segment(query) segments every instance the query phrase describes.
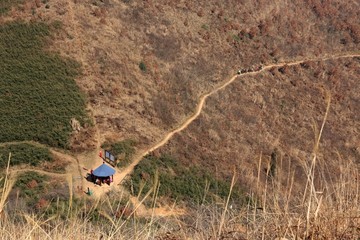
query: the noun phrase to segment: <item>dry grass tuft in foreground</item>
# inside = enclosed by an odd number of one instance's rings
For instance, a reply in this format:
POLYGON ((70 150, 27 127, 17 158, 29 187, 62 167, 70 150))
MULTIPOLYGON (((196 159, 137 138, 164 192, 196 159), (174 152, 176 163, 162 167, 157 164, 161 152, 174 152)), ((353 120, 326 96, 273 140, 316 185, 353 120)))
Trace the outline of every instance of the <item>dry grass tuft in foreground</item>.
MULTIPOLYGON (((339 159, 340 174, 329 181, 322 176, 315 181, 311 176, 311 168, 304 169, 310 175, 306 186, 304 186, 304 192, 296 192, 292 190, 294 175, 289 174, 289 184, 285 186, 280 186, 275 179, 269 181, 257 199, 246 207, 238 209, 231 205, 198 205, 190 216, 161 218, 153 217, 147 219, 136 217, 133 210, 118 207, 105 211, 98 211, 100 205, 111 205, 110 201, 114 199, 108 198, 102 202, 96 202, 89 206, 83 206, 80 210, 74 207, 62 209, 68 214, 56 214, 49 216, 38 216, 25 214, 20 211, 14 216, 3 211, 0 222, 0 230, 3 239, 26 239, 30 237, 34 239, 152 239, 271 239, 279 238, 292 239, 356 239, 360 234, 359 172, 355 162, 347 162, 339 159)), ((122 205, 129 206, 129 202, 122 205)))
POLYGON ((327 93, 327 109, 322 124, 320 128, 314 127, 316 139, 311 159, 303 159, 303 170, 307 179, 301 190, 294 187, 295 169, 288 172, 276 172, 276 176, 287 176, 287 184, 282 184, 281 180, 270 173, 270 167, 268 171, 268 177, 264 185, 258 182, 259 189, 254 189, 256 200, 245 209, 229 210, 224 224, 220 209, 215 206, 207 207, 198 207, 192 228, 188 226, 186 230, 191 230, 188 236, 192 239, 318 239, 358 239, 360 232, 359 171, 358 163, 341 158, 331 161, 337 161, 339 175, 327 172, 329 162, 319 162, 318 158, 320 141, 330 107, 330 95, 327 93))

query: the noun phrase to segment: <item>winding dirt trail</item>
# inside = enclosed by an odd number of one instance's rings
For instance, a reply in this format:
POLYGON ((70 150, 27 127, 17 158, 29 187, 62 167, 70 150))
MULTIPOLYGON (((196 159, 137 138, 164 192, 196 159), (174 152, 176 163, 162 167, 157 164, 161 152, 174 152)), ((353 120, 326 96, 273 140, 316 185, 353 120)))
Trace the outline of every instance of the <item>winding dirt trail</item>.
MULTIPOLYGON (((283 62, 264 66, 259 70, 238 74, 232 77, 228 80, 218 85, 214 89, 200 97, 194 113, 191 115, 180 125, 166 134, 163 139, 148 149, 136 155, 132 163, 124 169, 117 169, 112 186, 99 187, 83 180, 84 175, 86 175, 86 167, 94 168, 101 164, 102 160, 97 155, 100 149, 101 143, 103 139, 98 128, 97 127, 95 137, 97 141, 96 150, 75 157, 63 152, 61 152, 53 148, 50 149, 52 153, 62 158, 72 162, 71 168, 67 169, 67 173, 56 173, 32 168, 16 169, 11 170, 10 173, 15 178, 22 172, 31 171, 56 177, 62 177, 72 181, 74 176, 79 176, 81 179, 79 185, 81 185, 81 189, 87 189, 89 186, 94 192, 94 197, 100 197, 118 185, 120 185, 126 176, 132 173, 136 165, 142 160, 144 156, 165 145, 175 134, 180 132, 187 128, 194 120, 198 118, 202 111, 208 97, 216 93, 225 88, 232 83, 239 77, 249 75, 255 75, 274 67, 291 66, 300 64, 306 62, 311 62, 331 60, 346 58, 360 57, 360 53, 355 53, 353 54, 333 55, 287 62, 283 62)), ((137 213, 138 215, 149 216, 165 216, 183 214, 182 210, 178 210, 167 207, 164 207, 156 209, 147 209, 140 203, 136 197, 132 197, 131 200, 133 204, 138 206, 137 213)), ((21 143, 26 143, 40 146, 44 146, 46 145, 31 141, 24 141, 20 142, 16 142, 0 143, 0 146, 21 143)), ((71 12, 72 18, 74 17, 73 12, 71 12)), ((73 3, 69 0, 70 5, 73 3)))
POLYGON ((65 173, 59 173, 51 172, 43 170, 32 168, 23 168, 19 169, 11 169, 9 172, 11 175, 16 176, 21 173, 26 172, 34 172, 45 175, 56 177, 66 177, 70 175, 71 174, 65 173))
POLYGON ((120 184, 128 174, 129 175, 133 171, 135 166, 139 164, 143 157, 157 149, 165 145, 173 136, 175 134, 187 128, 201 113, 207 98, 212 95, 223 89, 235 81, 238 77, 248 75, 255 75, 262 72, 270 69, 274 67, 291 66, 300 64, 306 62, 313 62, 320 61, 333 60, 343 58, 347 58, 360 57, 360 53, 353 54, 349 54, 330 56, 325 56, 317 58, 310 58, 296 61, 288 62, 284 62, 263 66, 262 69, 256 71, 243 73, 234 76, 227 81, 221 84, 211 91, 201 96, 197 105, 194 113, 184 122, 178 127, 174 129, 167 133, 163 139, 147 150, 143 152, 135 157, 133 162, 123 170, 121 172, 114 181, 115 183, 120 184))
POLYGON ((37 146, 43 147, 47 148, 48 146, 44 144, 34 141, 30 141, 24 140, 26 141, 18 141, 4 142, 0 143, 0 147, 6 146, 9 145, 23 144, 27 144, 37 146))
MULTIPOLYGON (((352 54, 347 54, 331 56, 326 56, 315 58, 311 58, 288 62, 284 62, 263 66, 260 70, 239 74, 232 77, 228 80, 220 84, 212 90, 200 97, 194 113, 176 128, 167 133, 163 139, 148 149, 136 155, 132 163, 124 169, 118 169, 114 177, 114 184, 110 187, 98 187, 93 185, 93 184, 83 180, 83 178, 86 174, 87 170, 83 170, 94 168, 102 164, 102 160, 98 155, 102 139, 99 129, 96 129, 96 134, 97 142, 96 149, 86 154, 82 154, 75 157, 51 148, 52 153, 57 155, 72 162, 76 161, 76 168, 72 163, 72 168, 68 169, 66 174, 49 172, 37 169, 14 169, 11 173, 16 173, 28 171, 33 171, 44 174, 61 177, 70 176, 78 176, 81 178, 81 182, 76 184, 80 185, 84 189, 90 187, 94 190, 94 194, 96 197, 100 197, 105 193, 116 187, 114 186, 121 184, 125 177, 133 172, 135 166, 139 164, 143 157, 168 143, 168 142, 175 134, 180 132, 187 128, 194 120, 198 118, 202 111, 208 97, 225 88, 232 83, 239 77, 249 75, 255 75, 274 67, 291 66, 300 64, 305 62, 309 62, 332 60, 343 58, 347 58, 360 57, 360 53, 354 53, 352 54)), ((19 143, 27 143, 40 146, 44 146, 46 145, 31 141, 23 141, 17 142, 0 143, 0 146, 19 143)), ((73 4, 70 0, 69 4, 73 4)), ((75 13, 71 12, 71 16, 75 13)))

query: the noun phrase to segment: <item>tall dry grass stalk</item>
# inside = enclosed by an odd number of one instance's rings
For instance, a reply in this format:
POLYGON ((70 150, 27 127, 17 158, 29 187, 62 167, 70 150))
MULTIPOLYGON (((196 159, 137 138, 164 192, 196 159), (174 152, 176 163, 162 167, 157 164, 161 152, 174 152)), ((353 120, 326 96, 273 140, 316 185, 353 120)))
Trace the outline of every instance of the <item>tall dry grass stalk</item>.
MULTIPOLYGON (((308 234, 310 229, 309 230, 310 224, 310 217, 313 205, 316 204, 315 209, 316 207, 315 214, 313 215, 316 219, 320 206, 321 206, 321 201, 322 197, 321 195, 320 201, 317 197, 316 191, 314 183, 315 177, 315 171, 317 156, 318 156, 319 146, 322 134, 326 121, 329 112, 331 100, 331 96, 329 92, 327 90, 326 95, 326 97, 327 105, 325 114, 322 123, 321 127, 319 132, 317 132, 317 128, 315 122, 314 125, 315 139, 315 143, 313 152, 313 156, 310 167, 307 170, 307 179, 306 186, 310 185, 310 189, 308 199, 308 205, 306 219, 306 234, 308 234)), ((305 192, 304 197, 307 196, 305 192)))
MULTIPOLYGON (((287 186, 280 188, 269 179, 267 190, 267 197, 265 204, 266 212, 255 201, 242 208, 231 208, 229 198, 236 179, 234 174, 229 193, 222 206, 203 204, 195 207, 195 211, 192 216, 196 225, 183 218, 162 219, 152 214, 147 218, 141 220, 135 217, 135 212, 145 200, 150 198, 151 191, 144 196, 128 215, 115 216, 120 207, 112 205, 114 200, 124 198, 123 192, 94 202, 91 207, 85 209, 86 216, 82 216, 83 211, 72 206, 72 218, 63 219, 56 217, 46 217, 24 214, 22 218, 8 218, 1 223, 0 230, 3 239, 151 239, 165 237, 170 233, 175 235, 179 239, 279 239, 357 239, 360 233, 359 171, 355 162, 339 161, 340 174, 327 183, 327 191, 321 194, 315 191, 311 194, 307 190, 305 199, 316 194, 312 201, 313 207, 309 210, 308 204, 302 204, 303 196, 294 191, 294 173, 288 174, 287 186), (108 206, 107 210, 101 211, 102 220, 98 222, 92 222, 92 216, 100 206, 108 206)), ((153 189, 153 208, 158 200, 158 190, 161 183, 156 183, 153 189)), ((62 209, 66 214, 69 209, 62 209)), ((130 206, 129 200, 125 205, 130 206)))
MULTIPOLYGON (((281 187, 280 180, 275 178, 269 179, 258 194, 262 200, 262 208, 259 212, 255 201, 253 211, 247 213, 246 224, 247 228, 246 239, 255 239, 253 238, 266 239, 282 238, 289 239, 357 239, 360 234, 360 213, 359 190, 360 181, 359 176, 359 167, 357 163, 351 160, 344 159, 340 156, 332 161, 323 161, 319 163, 318 159, 322 134, 325 126, 331 103, 330 98, 330 94, 327 93, 326 100, 326 111, 324 115, 321 127, 319 128, 314 124, 315 139, 314 146, 310 161, 302 159, 304 164, 303 168, 306 178, 302 193, 300 191, 299 180, 295 190, 295 171, 291 170, 290 165, 287 171, 279 173, 280 177, 286 176, 286 186, 281 187), (336 161, 340 173, 338 176, 329 170, 336 161)), ((241 222, 241 216, 239 216, 239 222, 241 222)), ((260 185, 257 180, 256 186, 260 185)))
POLYGON ((225 220, 226 214, 228 210, 229 203, 233 188, 235 184, 236 174, 235 170, 234 172, 231 183, 228 196, 225 204, 224 209, 222 214, 221 219, 219 226, 219 227, 218 235, 219 239, 222 233, 223 227, 225 220))
POLYGON ((6 204, 7 199, 10 193, 12 188, 15 181, 13 181, 15 180, 10 178, 10 172, 9 172, 11 157, 11 153, 9 153, 8 161, 4 179, 4 184, 2 189, 1 189, 0 208, 0 215, 2 215, 4 208, 6 204))
POLYGON ((69 190, 69 203, 68 212, 67 216, 70 217, 72 209, 73 199, 73 182, 72 175, 70 174, 68 174, 67 177, 68 186, 69 190))

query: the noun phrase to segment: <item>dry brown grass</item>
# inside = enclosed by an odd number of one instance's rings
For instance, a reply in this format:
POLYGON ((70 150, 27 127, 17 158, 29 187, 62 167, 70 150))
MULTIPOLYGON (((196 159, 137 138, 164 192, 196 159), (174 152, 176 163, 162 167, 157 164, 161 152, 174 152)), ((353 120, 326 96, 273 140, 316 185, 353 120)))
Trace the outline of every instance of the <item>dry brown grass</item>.
MULTIPOLYGON (((157 141, 166 130, 174 126, 191 112, 198 97, 217 83, 235 73, 238 68, 299 58, 354 51, 358 49, 358 32, 356 27, 357 7, 354 1, 342 1, 338 0, 325 4, 320 1, 264 1, 232 0, 224 2, 213 0, 205 2, 199 1, 143 1, 96 1, 52 0, 47 8, 42 3, 40 7, 30 0, 18 11, 13 10, 5 20, 18 19, 49 22, 56 20, 63 21, 63 29, 56 37, 51 48, 58 51, 63 55, 73 58, 81 62, 84 75, 76 80, 80 87, 86 92, 98 127, 105 138, 128 139, 135 139, 142 148, 157 141), (147 67, 146 74, 139 69, 139 62, 144 62, 147 67)), ((89 139, 94 136, 91 128, 83 134, 74 139, 74 145, 84 144, 77 148, 83 150, 95 144, 89 139)))
MULTIPOLYGON (((328 94, 326 110, 322 124, 319 130, 314 124, 315 136, 315 143, 311 158, 303 160, 303 172, 308 178, 301 187, 294 190, 295 169, 292 169, 288 172, 279 170, 276 174, 287 177, 287 183, 283 185, 279 178, 267 178, 265 184, 261 184, 260 176, 256 182, 257 188, 252 189, 257 193, 251 196, 257 196, 255 202, 246 209, 230 211, 226 219, 224 230, 221 229, 223 225, 223 218, 220 217, 221 211, 215 207, 210 208, 198 207, 194 228, 189 227, 191 239, 213 239, 218 238, 243 239, 358 239, 360 232, 359 183, 359 167, 356 161, 340 158, 336 159, 339 175, 329 175, 326 161, 321 163, 317 156, 321 137, 330 107, 330 94, 328 94), (219 237, 217 234, 217 229, 223 233, 219 237)), ((258 164, 261 165, 261 157, 258 164)))
MULTIPOLYGON (((255 182, 258 177, 262 183, 266 181, 266 174, 273 154, 276 155, 276 170, 287 172, 295 170, 294 183, 294 189, 305 184, 307 176, 303 170, 304 161, 311 157, 315 142, 313 126, 322 122, 323 114, 327 111, 324 102, 328 90, 332 96, 332 102, 328 115, 327 123, 323 130, 323 135, 318 154, 318 169, 315 175, 320 175, 322 170, 327 171, 323 174, 327 177, 338 174, 338 158, 346 156, 349 161, 359 161, 359 146, 356 135, 360 126, 356 112, 358 112, 359 87, 357 83, 359 60, 354 59, 312 62, 306 63, 312 66, 307 67, 302 64, 288 67, 288 73, 284 74, 275 69, 275 77, 270 70, 250 77, 246 76, 240 77, 223 91, 208 98, 205 106, 199 118, 180 134, 174 136, 159 152, 171 155, 185 165, 193 164, 202 166, 208 170, 218 173, 220 177, 231 177, 234 165, 238 173, 240 184, 251 189, 256 188, 255 182), (260 155, 262 159, 260 166, 257 162, 260 155)), ((277 174, 282 185, 286 185, 288 180, 287 175, 277 174)))
POLYGON ((6 170, 5 175, 5 177, 0 179, 1 182, 3 179, 3 185, 1 190, 0 207, 0 217, 3 213, 6 202, 7 199, 11 191, 12 187, 14 183, 14 179, 11 178, 9 172, 10 163, 11 159, 11 153, 9 153, 8 161, 6 170))
MULTIPOLYGON (((303 66, 312 77, 308 77, 300 67, 276 68, 253 79, 247 78, 230 88, 230 93, 209 99, 210 106, 189 130, 191 139, 184 134, 169 144, 176 147, 177 154, 203 160, 200 166, 210 169, 223 164, 223 172, 231 174, 235 160, 240 169, 240 183, 257 183, 248 196, 258 199, 241 210, 228 205, 228 201, 220 205, 198 206, 190 217, 179 218, 140 220, 134 216, 136 206, 124 217, 116 218, 116 208, 101 213, 105 220, 101 224, 90 222, 91 214, 79 215, 71 204, 66 210, 67 219, 30 215, 20 212, 16 217, 6 212, 6 203, 11 181, 6 176, 1 201, 1 210, 5 205, 0 224, 0 232, 3 239, 149 239, 157 237, 161 239, 213 239, 222 238, 245 239, 269 239, 284 237, 290 239, 356 239, 359 234, 359 178, 358 163, 354 159, 359 152, 357 147, 354 155, 351 150, 356 144, 356 135, 348 134, 359 129, 355 114, 359 109, 356 81, 358 61, 344 63, 337 69, 338 62, 329 67, 323 63, 312 63, 303 66), (318 149, 318 141, 312 142, 309 121, 321 122, 324 112, 328 112, 313 96, 323 96, 319 90, 322 84, 331 89, 333 96, 333 110, 336 114, 329 116, 329 129, 325 129, 323 150, 318 157, 316 150, 309 158, 313 146, 318 149), (281 166, 276 171, 276 177, 268 177, 270 168, 268 158, 276 146, 296 159, 296 164, 287 156, 280 156, 281 166), (260 155, 261 162, 254 161, 260 155), (318 81, 325 76, 325 82, 318 81)), ((20 12, 14 11, 1 22, 19 18, 34 21, 62 20, 65 25, 52 47, 67 56, 77 59, 83 66, 84 75, 77 82, 88 95, 97 126, 105 137, 117 139, 129 138, 139 140, 139 149, 150 145, 162 136, 165 131, 179 122, 192 111, 194 103, 198 96, 241 67, 326 54, 357 51, 359 47, 359 30, 353 23, 357 20, 356 1, 335 1, 324 3, 320 1, 243 1, 181 1, 81 1, 53 0, 48 9, 33 1, 26 1, 20 12), (138 65, 142 60, 147 66, 147 73, 140 71, 138 65)), ((91 140, 82 150, 93 144, 94 128, 73 141, 91 140)), ((94 202, 89 212, 95 209, 101 202, 94 202)), ((318 140, 321 134, 315 131, 318 140)))
MULTIPOLYGON (((294 190, 294 168, 289 172, 278 170, 276 174, 287 176, 287 184, 282 184, 276 177, 268 178, 264 184, 258 179, 257 183, 259 187, 249 194, 254 200, 249 205, 242 208, 229 204, 229 198, 224 200, 222 204, 204 205, 197 206, 190 212, 188 216, 159 218, 154 215, 144 219, 138 218, 135 214, 141 203, 153 196, 154 207, 157 199, 158 184, 140 201, 139 205, 133 205, 129 211, 118 210, 124 205, 112 206, 111 202, 115 199, 125 199, 123 193, 119 193, 95 202, 88 207, 87 214, 83 215, 81 211, 74 209, 63 209, 68 213, 67 218, 63 219, 55 215, 48 217, 27 214, 19 211, 16 216, 9 214, 4 210, 0 222, 0 230, 3 239, 120 239, 283 239, 358 239, 360 232, 360 183, 359 168, 356 162, 339 157, 338 162, 339 174, 328 179, 326 170, 317 158, 318 150, 322 132, 330 105, 330 98, 328 98, 327 110, 324 115, 322 125, 316 133, 316 142, 312 154, 312 158, 304 159, 303 170, 308 179, 301 189, 294 190), (99 222, 91 221, 91 214, 101 205, 111 206, 107 210, 99 212, 103 220, 99 222)), ((1 201, 6 210, 6 195, 2 195, 1 201)), ((236 177, 234 173, 231 186, 235 184, 236 177)), ((125 207, 131 206, 131 202, 125 202, 125 207)))

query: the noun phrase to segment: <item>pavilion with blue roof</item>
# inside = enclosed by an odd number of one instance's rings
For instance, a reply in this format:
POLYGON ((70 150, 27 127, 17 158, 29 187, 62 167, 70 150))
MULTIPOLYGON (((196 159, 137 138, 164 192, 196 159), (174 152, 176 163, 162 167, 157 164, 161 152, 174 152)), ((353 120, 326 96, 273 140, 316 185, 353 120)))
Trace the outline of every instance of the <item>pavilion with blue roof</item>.
POLYGON ((97 177, 108 177, 114 175, 116 171, 111 167, 107 165, 104 163, 101 165, 93 171, 93 175, 95 175, 97 177))
POLYGON ((95 170, 91 171, 91 180, 92 178, 94 182, 99 184, 100 186, 101 184, 102 183, 106 183, 111 184, 109 183, 113 181, 113 175, 115 174, 116 170, 113 168, 109 166, 104 162, 104 163, 97 168, 95 170))

